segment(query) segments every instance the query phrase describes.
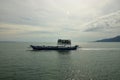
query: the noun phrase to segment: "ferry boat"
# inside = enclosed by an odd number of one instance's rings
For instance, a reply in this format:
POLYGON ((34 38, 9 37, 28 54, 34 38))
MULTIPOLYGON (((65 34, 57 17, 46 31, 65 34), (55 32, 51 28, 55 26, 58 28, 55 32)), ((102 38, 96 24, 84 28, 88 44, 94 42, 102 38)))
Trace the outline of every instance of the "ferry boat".
POLYGON ((29 46, 34 50, 76 50, 79 46, 78 45, 72 46, 71 45, 71 40, 68 40, 58 39, 57 46, 43 46, 45 45, 41 46, 37 46, 31 45, 29 46))

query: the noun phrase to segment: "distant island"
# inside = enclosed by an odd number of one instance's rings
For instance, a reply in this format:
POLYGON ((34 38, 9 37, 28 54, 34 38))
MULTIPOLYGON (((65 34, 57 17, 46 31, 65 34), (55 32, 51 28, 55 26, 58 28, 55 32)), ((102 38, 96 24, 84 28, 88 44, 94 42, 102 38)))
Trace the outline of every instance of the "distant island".
POLYGON ((104 39, 95 41, 96 42, 120 42, 120 36, 116 36, 116 37, 104 39))

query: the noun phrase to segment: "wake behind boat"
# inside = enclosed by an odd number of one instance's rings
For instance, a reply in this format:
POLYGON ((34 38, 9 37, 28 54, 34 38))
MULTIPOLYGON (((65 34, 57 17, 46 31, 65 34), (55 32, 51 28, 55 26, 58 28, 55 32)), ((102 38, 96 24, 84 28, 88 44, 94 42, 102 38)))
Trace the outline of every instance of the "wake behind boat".
POLYGON ((45 45, 41 46, 36 46, 30 45, 30 47, 34 50, 75 50, 79 47, 77 46, 79 45, 71 46, 71 40, 66 40, 58 39, 58 41, 57 46, 43 46, 45 45))

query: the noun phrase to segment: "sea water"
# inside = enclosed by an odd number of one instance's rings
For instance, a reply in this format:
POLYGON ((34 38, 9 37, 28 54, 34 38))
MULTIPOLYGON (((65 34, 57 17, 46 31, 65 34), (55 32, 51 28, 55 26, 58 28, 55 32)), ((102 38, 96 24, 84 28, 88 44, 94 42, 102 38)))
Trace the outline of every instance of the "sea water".
MULTIPOLYGON (((28 46, 31 45, 43 45, 44 43, 35 43, 15 42, 1 42, 0 45, 0 80, 120 80, 120 43, 104 43, 91 42, 89 43, 77 43, 81 48, 76 49, 78 50, 70 51, 34 51, 28 46)), ((45 43, 46 46, 47 45, 51 45, 55 43, 45 43)))

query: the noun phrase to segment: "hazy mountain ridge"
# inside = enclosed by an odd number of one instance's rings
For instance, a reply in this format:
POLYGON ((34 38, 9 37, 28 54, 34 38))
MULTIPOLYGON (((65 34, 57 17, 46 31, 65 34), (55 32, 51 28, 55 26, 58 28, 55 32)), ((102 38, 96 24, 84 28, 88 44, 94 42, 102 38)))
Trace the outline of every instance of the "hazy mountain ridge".
POLYGON ((112 38, 110 38, 99 40, 95 41, 98 42, 120 42, 120 35, 112 38))

